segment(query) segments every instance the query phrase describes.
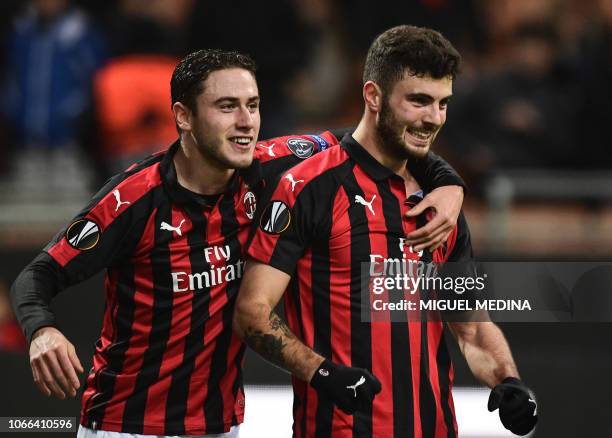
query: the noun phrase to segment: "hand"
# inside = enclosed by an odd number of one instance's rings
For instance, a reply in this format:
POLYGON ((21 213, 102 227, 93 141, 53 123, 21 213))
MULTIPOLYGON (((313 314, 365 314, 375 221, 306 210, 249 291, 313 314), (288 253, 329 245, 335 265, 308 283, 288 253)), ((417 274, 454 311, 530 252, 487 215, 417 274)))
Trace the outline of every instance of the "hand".
POLYGON ((424 212, 429 208, 433 209, 434 215, 432 219, 424 226, 413 231, 406 236, 406 243, 412 246, 414 251, 417 252, 426 249, 433 251, 446 241, 456 225, 463 201, 464 194, 462 186, 444 186, 436 189, 429 194, 406 214, 407 217, 416 217, 424 212))
POLYGON ((524 383, 520 379, 510 377, 505 379, 502 383, 494 387, 490 395, 488 403, 488 410, 491 412, 499 408, 499 413, 500 419, 505 428, 517 435, 525 435, 533 430, 538 420, 537 413, 537 404, 534 396, 524 383))
POLYGON ((310 384, 318 393, 323 395, 332 401, 343 411, 348 414, 352 414, 357 411, 365 411, 371 404, 374 398, 381 390, 381 382, 366 369, 350 367, 334 364, 328 360, 324 360, 312 377, 310 384))
POLYGON ((43 327, 35 332, 31 341, 29 353, 34 382, 42 393, 47 396, 54 395, 60 399, 65 399, 67 395, 74 397, 80 385, 77 372, 83 373, 83 368, 76 354, 74 346, 64 336, 60 331, 53 327, 43 327))

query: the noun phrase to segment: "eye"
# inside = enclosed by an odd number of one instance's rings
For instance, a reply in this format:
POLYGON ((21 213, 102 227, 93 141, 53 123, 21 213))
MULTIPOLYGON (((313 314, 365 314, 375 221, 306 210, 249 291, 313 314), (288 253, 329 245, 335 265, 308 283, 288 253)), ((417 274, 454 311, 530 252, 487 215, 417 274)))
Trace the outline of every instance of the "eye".
POLYGON ((219 108, 222 110, 220 111, 229 112, 233 111, 236 107, 236 105, 234 104, 228 103, 226 104, 221 104, 219 108))
POLYGON ((255 113, 258 109, 259 108, 259 104, 258 102, 254 102, 249 104, 248 103, 248 108, 251 113, 255 113))
POLYGON ((422 97, 417 96, 413 96, 413 97, 408 98, 408 101, 415 106, 420 107, 428 105, 430 103, 430 99, 429 99, 422 97))

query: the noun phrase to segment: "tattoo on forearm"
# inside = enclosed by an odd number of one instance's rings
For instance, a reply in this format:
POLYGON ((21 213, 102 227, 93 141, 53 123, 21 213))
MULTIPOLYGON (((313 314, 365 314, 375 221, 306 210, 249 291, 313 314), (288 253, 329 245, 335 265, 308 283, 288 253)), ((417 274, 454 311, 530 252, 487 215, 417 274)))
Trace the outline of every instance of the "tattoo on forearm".
POLYGON ((283 353, 288 341, 296 338, 284 321, 273 311, 269 314, 268 330, 265 332, 250 326, 246 328, 244 340, 249 346, 275 364, 286 369, 289 365, 283 353))

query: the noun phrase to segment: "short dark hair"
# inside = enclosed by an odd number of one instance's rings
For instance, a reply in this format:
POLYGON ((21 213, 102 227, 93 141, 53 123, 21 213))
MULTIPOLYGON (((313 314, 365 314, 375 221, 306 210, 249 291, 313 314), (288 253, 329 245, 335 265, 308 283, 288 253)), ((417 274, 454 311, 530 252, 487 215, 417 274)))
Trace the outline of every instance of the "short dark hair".
POLYGON ((364 84, 368 81, 374 81, 382 88, 383 92, 390 92, 395 83, 403 78, 406 72, 419 77, 428 76, 435 79, 441 79, 447 77, 455 78, 458 73, 461 57, 458 52, 447 39, 438 32, 432 29, 407 25, 401 25, 387 30, 378 36, 369 48, 365 63, 363 79, 364 84))
POLYGON ((179 62, 174 71, 170 83, 172 105, 176 102, 180 102, 187 106, 192 112, 196 113, 196 98, 203 90, 203 83, 213 71, 232 68, 240 68, 251 72, 255 77, 256 65, 253 59, 248 55, 234 51, 226 51, 215 49, 204 49, 191 53, 186 56, 179 62))

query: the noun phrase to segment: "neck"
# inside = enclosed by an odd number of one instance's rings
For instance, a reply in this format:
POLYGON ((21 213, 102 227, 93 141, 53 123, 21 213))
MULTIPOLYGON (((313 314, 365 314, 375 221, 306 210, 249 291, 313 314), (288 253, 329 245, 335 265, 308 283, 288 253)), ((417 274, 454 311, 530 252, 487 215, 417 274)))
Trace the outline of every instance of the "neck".
POLYGON ((380 163, 384 166, 390 169, 395 173, 405 179, 410 178, 407 168, 407 159, 401 159, 389 154, 384 146, 383 142, 378 134, 374 117, 366 112, 360 122, 353 134, 354 139, 376 159, 380 163))
POLYGON ((203 154, 202 152, 188 135, 181 135, 180 146, 173 159, 176 170, 178 183, 183 187, 191 191, 199 194, 208 195, 223 193, 234 173, 236 169, 231 169, 223 168, 211 158, 203 154))

